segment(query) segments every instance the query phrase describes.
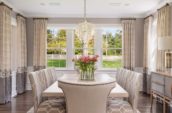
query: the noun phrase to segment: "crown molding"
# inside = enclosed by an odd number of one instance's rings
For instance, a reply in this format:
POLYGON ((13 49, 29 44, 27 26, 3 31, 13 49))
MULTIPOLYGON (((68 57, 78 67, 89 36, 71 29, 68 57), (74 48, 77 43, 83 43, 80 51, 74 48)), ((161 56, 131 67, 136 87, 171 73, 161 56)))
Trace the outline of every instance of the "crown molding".
POLYGON ((27 16, 23 13, 25 12, 23 12, 17 8, 9 2, 6 0, 0 0, 0 2, 3 2, 7 5, 12 8, 15 13, 19 13, 24 16, 27 16))
POLYGON ((159 4, 156 4, 158 5, 151 10, 144 14, 144 17, 146 17, 150 15, 154 15, 157 11, 159 9, 168 3, 171 5, 172 5, 172 0, 160 0, 159 4))

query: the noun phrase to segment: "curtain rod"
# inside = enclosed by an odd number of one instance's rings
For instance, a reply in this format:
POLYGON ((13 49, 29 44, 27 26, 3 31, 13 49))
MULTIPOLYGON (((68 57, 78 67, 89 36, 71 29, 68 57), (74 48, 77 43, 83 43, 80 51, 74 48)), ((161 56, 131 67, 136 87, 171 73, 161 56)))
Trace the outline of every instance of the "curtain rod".
POLYGON ((136 18, 121 18, 121 20, 136 20, 136 18))
POLYGON ((20 16, 26 19, 27 18, 19 13, 17 13, 17 16, 20 16))
POLYGON ((48 21, 48 18, 32 18, 35 19, 47 19, 48 21))
POLYGON ((167 4, 156 10, 158 10, 158 11, 163 8, 170 5, 168 2, 167 4))
POLYGON ((153 15, 150 15, 144 18, 145 19, 146 19, 150 17, 153 17, 153 15))
POLYGON ((11 10, 14 10, 12 8, 7 5, 3 2, 1 2, 0 5, 1 5, 5 6, 11 10))

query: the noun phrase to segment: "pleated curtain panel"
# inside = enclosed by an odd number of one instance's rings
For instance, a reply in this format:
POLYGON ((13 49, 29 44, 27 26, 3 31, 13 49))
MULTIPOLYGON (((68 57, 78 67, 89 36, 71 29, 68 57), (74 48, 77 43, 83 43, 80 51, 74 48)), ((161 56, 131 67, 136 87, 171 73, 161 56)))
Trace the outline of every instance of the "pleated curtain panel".
POLYGON ((151 53, 150 55, 151 49, 149 48, 151 48, 150 44, 152 36, 152 24, 153 18, 154 17, 151 16, 147 17, 144 21, 144 51, 143 55, 144 53, 143 58, 143 70, 144 68, 143 73, 143 83, 144 81, 143 87, 143 91, 148 91, 147 85, 148 77, 147 79, 148 71, 150 71, 150 59, 151 53))
POLYGON ((0 5, 0 104, 4 104, 10 101, 11 99, 11 14, 12 10, 7 7, 3 5, 0 5))
POLYGON ((148 73, 147 72, 150 67, 150 62, 149 64, 150 60, 150 46, 151 48, 150 44, 150 40, 152 37, 152 25, 153 17, 151 16, 147 18, 144 20, 144 50, 143 61, 144 73, 148 73))
POLYGON ((33 60, 34 70, 38 70, 43 69, 46 67, 47 60, 46 56, 47 50, 46 51, 47 37, 47 19, 34 19, 34 56, 33 60))
MULTIPOLYGON (((158 10, 158 15, 157 30, 157 37, 160 38, 165 38, 171 36, 171 7, 170 5, 166 5, 166 6, 158 10)), ((157 71, 163 71, 161 72, 165 71, 165 50, 158 50, 157 53, 157 67, 156 65, 157 71)))
POLYGON ((26 35, 26 22, 25 18, 21 17, 23 16, 17 15, 16 20, 17 18, 17 59, 18 57, 17 63, 17 67, 16 82, 16 89, 18 94, 20 94, 24 93, 26 89, 25 85, 26 83, 27 67, 27 50, 26 35))
POLYGON ((128 20, 122 20, 123 34, 123 46, 122 44, 123 50, 123 64, 124 68, 128 69, 133 70, 135 66, 135 21, 134 19, 130 19, 128 20))

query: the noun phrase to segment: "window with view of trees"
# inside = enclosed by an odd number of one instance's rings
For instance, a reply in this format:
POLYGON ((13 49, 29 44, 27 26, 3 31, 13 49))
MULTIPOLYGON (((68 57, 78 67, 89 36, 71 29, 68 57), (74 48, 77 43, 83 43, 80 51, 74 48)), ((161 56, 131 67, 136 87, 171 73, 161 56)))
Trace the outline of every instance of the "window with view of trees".
POLYGON ((66 30, 62 29, 52 28, 48 28, 47 33, 48 37, 47 38, 47 53, 48 67, 60 67, 58 68, 62 67, 62 68, 66 67, 66 48, 67 46, 66 39, 67 41, 66 36, 66 30))
POLYGON ((52 27, 48 27, 47 32, 48 36, 47 37, 47 61, 48 59, 47 66, 50 67, 65 68, 69 69, 74 69, 74 63, 72 62, 72 58, 87 54, 88 55, 94 55, 96 54, 100 56, 99 58, 99 62, 97 64, 97 69, 103 69, 101 68, 110 69, 118 68, 122 67, 122 29, 119 27, 114 27, 106 28, 108 27, 102 28, 97 28, 95 31, 95 36, 89 37, 84 43, 81 38, 77 36, 75 32, 75 28, 66 28, 52 27))
POLYGON ((84 54, 84 52, 89 55, 94 55, 94 39, 95 38, 91 37, 85 42, 81 41, 83 40, 81 39, 75 34, 74 39, 74 46, 75 50, 74 48, 75 54, 75 56, 79 56, 84 54))
POLYGON ((105 68, 118 68, 122 67, 122 30, 120 29, 116 29, 108 28, 110 29, 105 29, 103 30, 103 34, 102 39, 103 37, 102 45, 103 43, 102 54, 102 67, 105 68))

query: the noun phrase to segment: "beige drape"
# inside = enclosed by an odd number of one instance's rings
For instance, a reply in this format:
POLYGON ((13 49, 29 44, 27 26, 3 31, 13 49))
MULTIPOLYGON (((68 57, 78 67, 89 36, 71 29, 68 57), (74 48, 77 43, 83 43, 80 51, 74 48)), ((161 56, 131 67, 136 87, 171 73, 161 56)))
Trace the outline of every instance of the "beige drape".
POLYGON ((150 41, 149 43, 152 33, 151 34, 152 28, 152 23, 153 17, 151 16, 147 18, 144 20, 144 48, 143 63, 144 71, 146 71, 149 67, 150 65, 149 64, 150 58, 149 60, 150 56, 149 58, 150 54, 150 43, 149 45, 150 41))
MULTIPOLYGON (((165 38, 171 36, 171 7, 172 6, 168 5, 164 7, 159 10, 158 11, 158 16, 157 29, 158 33, 157 31, 157 37, 160 38, 165 38)), ((163 50, 158 50, 157 53, 157 71, 165 71, 165 51, 163 50)))
POLYGON ((152 36, 152 21, 153 17, 151 16, 147 18, 144 20, 144 47, 143 62, 143 66, 144 70, 143 75, 143 91, 147 92, 148 91, 149 93, 149 90, 147 86, 148 78, 147 79, 148 72, 150 69, 150 63, 151 57, 150 59, 151 53, 150 55, 151 48, 150 44, 152 36))
POLYGON ((124 68, 131 69, 132 71, 135 66, 135 20, 122 20, 123 34, 123 64, 124 68))
POLYGON ((47 36, 47 19, 34 19, 34 57, 33 62, 35 70, 38 70, 46 67, 46 62, 47 64, 46 57, 46 52, 47 36))
POLYGON ((16 81, 17 93, 19 94, 23 93, 25 91, 26 77, 27 67, 26 69, 27 65, 27 50, 26 46, 27 48, 26 37, 26 22, 25 18, 24 18, 21 16, 17 15, 17 59, 18 57, 17 64, 17 74, 16 79, 17 83, 16 81))
POLYGON ((0 5, 0 104, 5 103, 11 100, 11 9, 3 5, 0 5))

